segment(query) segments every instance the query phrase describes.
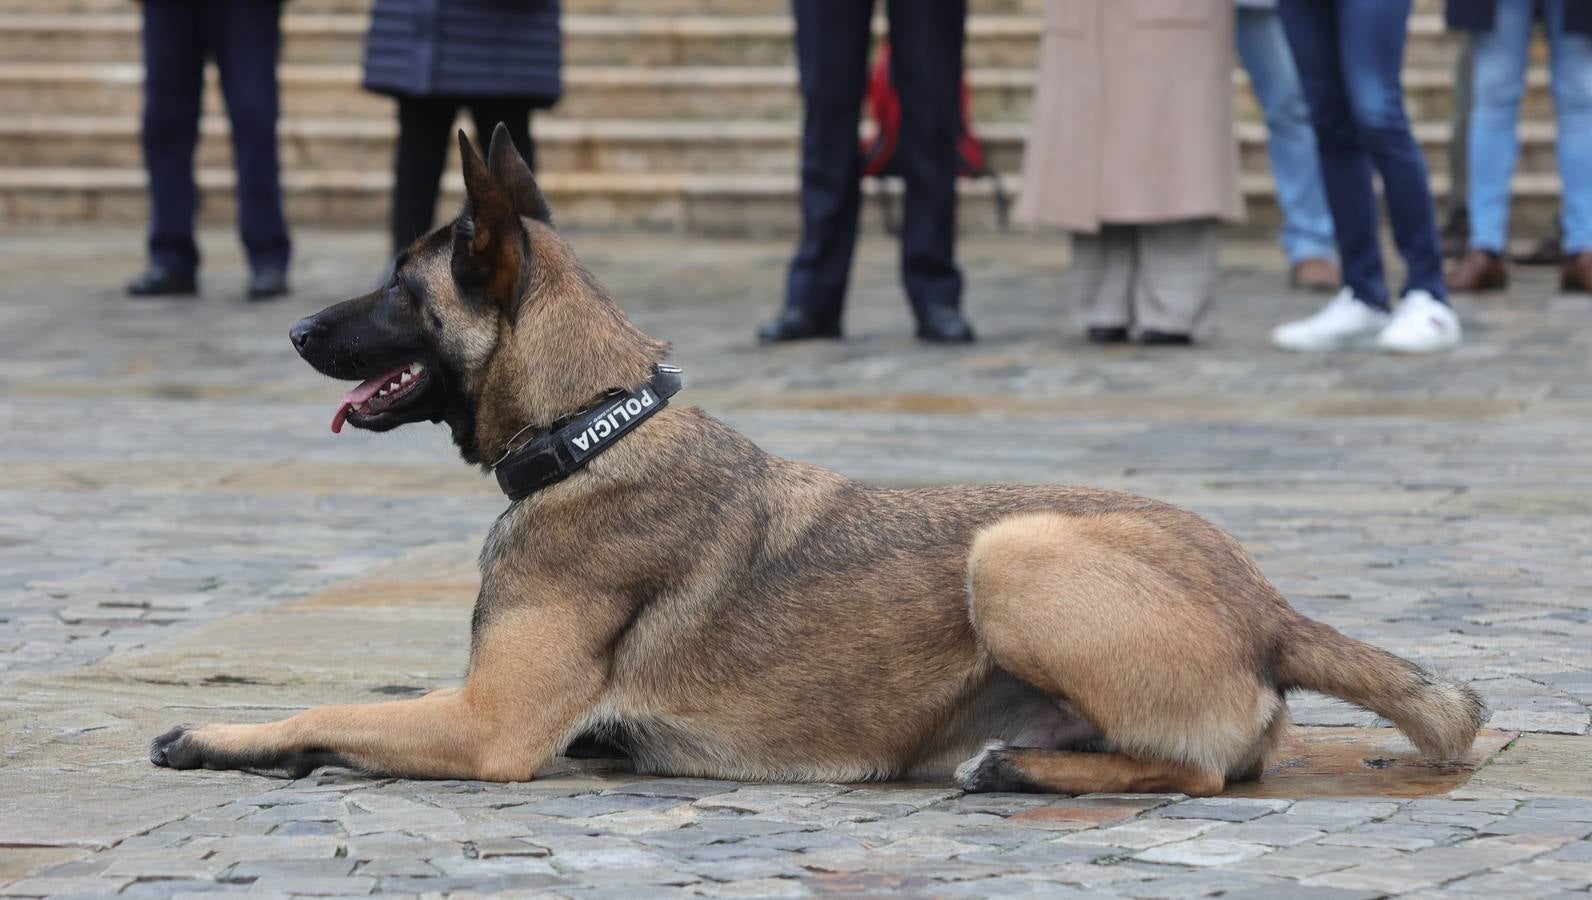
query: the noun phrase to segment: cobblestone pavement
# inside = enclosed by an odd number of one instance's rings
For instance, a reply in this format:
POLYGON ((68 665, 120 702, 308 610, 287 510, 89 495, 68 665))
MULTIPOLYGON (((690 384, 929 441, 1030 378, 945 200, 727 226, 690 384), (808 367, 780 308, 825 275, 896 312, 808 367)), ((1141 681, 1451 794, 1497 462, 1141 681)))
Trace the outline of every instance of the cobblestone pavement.
POLYGON ((475 545, 502 503, 488 482, 459 464, 440 429, 332 436, 325 430, 338 390, 295 359, 284 333, 295 317, 370 286, 380 266, 377 236, 301 234, 294 299, 247 306, 230 236, 216 232, 202 300, 130 303, 109 289, 140 262, 127 235, 77 230, 0 239, 0 895, 168 895, 219 890, 296 896, 507 891, 575 897, 847 894, 1371 897, 1576 894, 1592 886, 1592 593, 1585 581, 1592 531, 1592 298, 1554 295, 1548 273, 1527 273, 1508 297, 1459 299, 1469 338, 1461 352, 1435 359, 1288 356, 1265 347, 1266 328, 1320 300, 1279 291, 1280 269, 1269 248, 1233 247, 1211 331, 1194 351, 1089 348, 1061 318, 1059 246, 1044 238, 972 241, 963 254, 979 344, 949 351, 912 342, 887 243, 864 247, 845 343, 764 350, 748 337, 778 297, 785 245, 579 235, 576 248, 645 329, 674 341, 688 393, 771 449, 889 484, 1056 480, 1132 490, 1192 506, 1236 532, 1300 609, 1475 685, 1494 711, 1473 767, 1431 771, 1366 713, 1318 697, 1294 698, 1301 737, 1252 795, 1203 800, 1168 797, 965 796, 942 785, 752 785, 640 776, 571 764, 525 786, 379 781, 333 772, 290 783, 231 773, 169 773, 143 761, 146 739, 182 719, 260 720, 315 703, 400 696, 455 682, 465 653, 475 545))

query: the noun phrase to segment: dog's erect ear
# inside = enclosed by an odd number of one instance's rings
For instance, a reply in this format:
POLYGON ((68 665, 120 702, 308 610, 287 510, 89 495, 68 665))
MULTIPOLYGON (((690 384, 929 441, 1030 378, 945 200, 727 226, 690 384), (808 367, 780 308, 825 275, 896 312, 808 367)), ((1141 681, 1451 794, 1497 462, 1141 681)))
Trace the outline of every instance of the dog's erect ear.
POLYGON ((459 283, 482 288, 490 299, 507 309, 512 309, 524 290, 528 276, 529 242, 510 195, 460 129, 458 136, 466 194, 464 207, 454 226, 453 275, 459 283))
POLYGON ((490 170, 507 193, 517 214, 552 225, 552 218, 550 208, 546 198, 535 181, 532 173, 524 158, 513 144, 505 124, 500 121, 492 133, 488 155, 490 170))

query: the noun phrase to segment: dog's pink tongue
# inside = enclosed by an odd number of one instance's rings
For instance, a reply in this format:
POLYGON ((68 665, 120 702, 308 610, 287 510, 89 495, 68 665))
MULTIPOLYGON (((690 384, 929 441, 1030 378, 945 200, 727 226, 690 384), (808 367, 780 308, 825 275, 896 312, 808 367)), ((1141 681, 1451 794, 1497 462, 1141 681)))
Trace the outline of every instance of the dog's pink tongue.
POLYGON ((372 397, 384 386, 402 373, 404 366, 390 372, 370 378, 348 392, 342 398, 331 423, 331 431, 339 434, 351 408, 354 404, 364 403, 372 397))

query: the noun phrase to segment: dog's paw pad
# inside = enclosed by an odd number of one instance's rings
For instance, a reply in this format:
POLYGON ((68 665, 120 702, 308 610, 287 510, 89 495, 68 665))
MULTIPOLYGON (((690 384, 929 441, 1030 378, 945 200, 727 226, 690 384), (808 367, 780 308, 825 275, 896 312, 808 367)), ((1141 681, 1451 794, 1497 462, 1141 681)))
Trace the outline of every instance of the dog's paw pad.
POLYGON ((955 783, 967 792, 1002 792, 1019 790, 1020 780, 1016 778, 1006 754, 1009 747, 1004 741, 991 740, 977 754, 959 766, 953 775, 955 783))

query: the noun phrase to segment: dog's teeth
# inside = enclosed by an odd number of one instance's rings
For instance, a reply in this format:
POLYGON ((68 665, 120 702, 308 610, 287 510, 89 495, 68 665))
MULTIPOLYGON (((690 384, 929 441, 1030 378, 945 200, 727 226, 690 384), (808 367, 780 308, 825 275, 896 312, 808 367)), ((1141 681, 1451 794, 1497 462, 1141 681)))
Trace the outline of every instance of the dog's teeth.
POLYGON ((414 376, 410 372, 406 371, 401 375, 400 383, 406 383, 412 381, 414 376))
POLYGON ((423 370, 423 365, 419 362, 412 362, 409 367, 409 373, 418 374, 423 370))
POLYGON ((359 412, 363 410, 364 404, 362 403, 355 403, 351 405, 351 409, 356 412, 359 412))

